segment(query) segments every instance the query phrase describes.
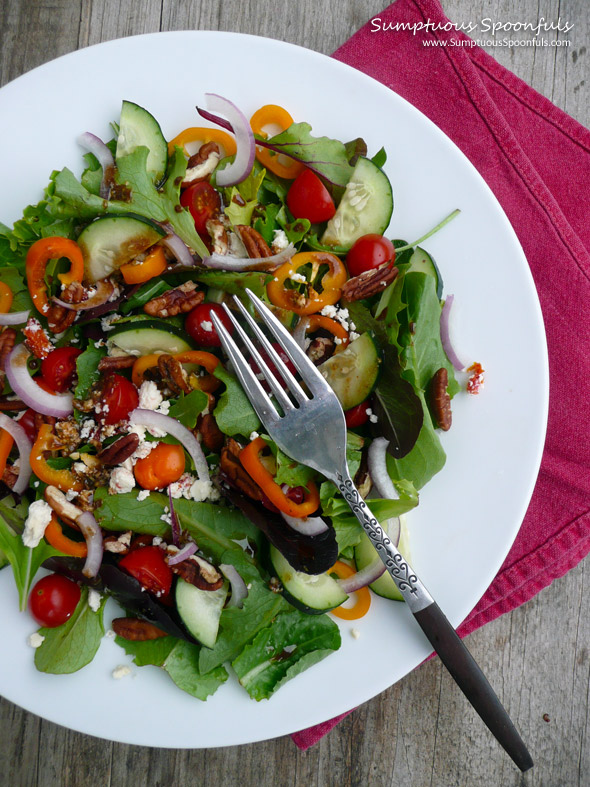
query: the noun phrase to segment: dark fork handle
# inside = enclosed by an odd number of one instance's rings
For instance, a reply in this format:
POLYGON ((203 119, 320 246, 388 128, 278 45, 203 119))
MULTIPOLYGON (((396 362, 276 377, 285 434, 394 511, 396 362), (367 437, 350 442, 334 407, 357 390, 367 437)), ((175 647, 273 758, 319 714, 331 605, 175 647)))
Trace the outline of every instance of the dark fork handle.
POLYGON ((533 761, 523 741, 507 713, 484 674, 438 605, 434 602, 423 609, 413 613, 415 618, 443 663, 457 684, 481 718, 521 771, 525 771, 533 767, 533 761))

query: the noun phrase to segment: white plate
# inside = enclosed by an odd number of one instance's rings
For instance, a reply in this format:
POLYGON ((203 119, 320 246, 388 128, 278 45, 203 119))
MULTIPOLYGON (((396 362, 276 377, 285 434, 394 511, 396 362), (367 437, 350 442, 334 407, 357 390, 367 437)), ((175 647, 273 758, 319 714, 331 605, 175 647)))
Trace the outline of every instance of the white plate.
MULTIPOLYGON (((415 239, 457 206, 463 214, 425 245, 440 264, 447 292, 456 294, 455 333, 458 352, 469 362, 480 361, 486 370, 486 387, 480 396, 458 395, 454 401, 454 428, 442 438, 448 457, 446 468, 423 490, 419 508, 409 517, 414 567, 455 626, 471 611, 494 577, 518 532, 535 482, 543 446, 548 400, 548 366, 541 313, 528 265, 509 222, 488 187, 460 151, 422 114, 382 85, 343 64, 316 53, 276 41, 229 33, 171 32, 112 41, 65 56, 24 75, 0 91, 0 169, 5 187, 0 197, 0 220, 8 224, 19 218, 23 206, 37 201, 52 169, 68 166, 79 174, 83 166, 75 138, 87 130, 109 139, 109 121, 118 119, 122 99, 130 99, 149 109, 159 120, 168 139, 190 125, 203 125, 194 109, 208 91, 229 97, 250 114, 266 102, 286 105, 295 119, 311 122, 315 133, 345 140, 363 136, 373 154, 384 144, 389 157, 385 168, 393 184, 396 203, 390 236, 415 239)), ((3 624, 0 645, 0 693, 11 701, 47 719, 82 732, 118 741, 152 746, 194 748, 241 744, 283 735, 330 718, 368 700, 404 676, 429 654, 429 646, 404 606, 376 598, 367 618, 342 625, 342 649, 280 689, 270 701, 255 703, 232 679, 204 704, 178 690, 159 668, 137 669, 134 677, 116 681, 110 676, 114 667, 129 660, 114 643, 105 640, 94 663, 75 675, 55 677, 36 672, 26 638, 36 628, 28 614, 19 614, 10 569, 0 573, 0 600, 3 624), (361 632, 358 640, 350 635, 353 626, 361 632)))

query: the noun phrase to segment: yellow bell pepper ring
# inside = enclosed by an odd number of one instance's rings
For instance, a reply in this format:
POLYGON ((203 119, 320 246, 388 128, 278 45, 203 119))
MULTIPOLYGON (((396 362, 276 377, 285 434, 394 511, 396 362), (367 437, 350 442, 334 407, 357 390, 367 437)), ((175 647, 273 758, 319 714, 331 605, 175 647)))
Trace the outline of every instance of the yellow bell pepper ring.
POLYGON ((323 252, 306 252, 297 253, 288 261, 275 271, 273 279, 267 286, 267 294, 270 300, 274 305, 294 312, 300 315, 309 315, 320 311, 324 306, 336 304, 341 296, 342 288, 348 277, 345 266, 339 258, 329 253, 323 252), (300 292, 299 287, 303 284, 296 275, 299 270, 311 264, 311 276, 306 276, 305 292, 300 292), (327 271, 321 276, 321 293, 312 286, 322 266, 327 266, 327 271), (290 282, 297 286, 289 287, 290 282))
MULTIPOLYGON (((250 121, 250 125, 254 133, 267 140, 268 136, 265 127, 279 128, 279 133, 290 127, 293 123, 293 119, 286 109, 277 105, 265 105, 255 112, 250 121)), ((295 179, 303 170, 305 164, 260 146, 256 147, 256 158, 264 167, 280 177, 287 179, 295 179)))

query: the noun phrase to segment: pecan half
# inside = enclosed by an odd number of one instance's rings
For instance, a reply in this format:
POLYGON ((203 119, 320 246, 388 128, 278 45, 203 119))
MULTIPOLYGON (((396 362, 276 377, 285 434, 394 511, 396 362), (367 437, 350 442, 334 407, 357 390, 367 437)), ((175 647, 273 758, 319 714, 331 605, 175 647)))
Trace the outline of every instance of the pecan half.
POLYGON ((205 415, 200 415, 197 424, 197 432, 201 435, 203 443, 209 451, 216 453, 220 452, 223 446, 225 440, 225 436, 220 430, 213 415, 209 413, 205 415))
POLYGON ((19 399, 10 399, 0 398, 0 412, 5 411, 19 411, 27 409, 27 405, 19 399))
POLYGON ((60 519, 69 524, 75 524, 78 518, 82 515, 83 511, 68 500, 63 492, 56 487, 50 485, 45 488, 44 496, 46 501, 60 519))
POLYGON ((306 352, 307 356, 315 365, 319 365, 333 354, 335 348, 335 344, 332 338, 323 336, 316 336, 311 342, 306 352))
POLYGON ((350 302, 367 298, 380 292, 395 279, 398 273, 398 269, 394 266, 388 264, 379 268, 366 271, 356 277, 349 279, 342 288, 342 298, 350 302))
POLYGON ((138 435, 134 433, 130 433, 121 437, 98 453, 98 457, 104 465, 113 466, 121 464, 131 457, 137 449, 140 441, 138 435))
POLYGON ((14 328, 6 327, 0 334, 0 371, 5 372, 5 364, 8 356, 14 347, 17 334, 16 330, 14 328))
POLYGON ((132 367, 137 359, 137 357, 130 355, 119 355, 117 356, 105 356, 99 361, 98 368, 99 372, 116 372, 116 371, 132 367))
POLYGON ((223 255, 229 254, 229 238, 227 230, 223 222, 219 219, 209 219, 206 223, 206 228, 212 243, 212 253, 223 255))
MULTIPOLYGON (((54 334, 61 333, 71 326, 76 318, 76 312, 58 304, 52 303, 47 312, 48 327, 54 334)), ((78 282, 74 281, 61 293, 61 299, 67 303, 80 303, 85 298, 85 291, 82 285, 78 282)))
POLYGON ((148 621, 132 618, 117 618, 112 620, 112 630, 119 636, 130 641, 143 641, 152 640, 167 636, 167 633, 148 621))
POLYGON ((174 565, 170 566, 171 570, 187 582, 202 590, 208 590, 213 591, 219 589, 223 583, 223 577, 214 566, 196 555, 192 555, 190 558, 174 565))
POLYGON ((221 158, 221 151, 216 142, 209 142, 202 145, 199 149, 197 153, 190 157, 187 163, 187 168, 181 188, 186 188, 191 185, 200 181, 207 180, 215 169, 221 158))
POLYGON ((188 382, 188 376, 181 363, 171 355, 164 353, 159 355, 157 365, 163 381, 165 382, 173 394, 177 396, 181 393, 188 393, 192 390, 188 382))
POLYGON ((52 343, 47 334, 37 319, 30 316, 23 330, 26 346, 34 356, 41 360, 47 357, 54 348, 52 343))
POLYGON ((189 312, 204 300, 204 292, 197 290, 197 284, 191 281, 188 281, 174 289, 167 291, 160 296, 149 301, 144 307, 144 311, 151 316, 163 318, 189 312))
POLYGON ((220 469, 225 479, 229 484, 243 493, 255 501, 260 501, 262 498, 262 492, 260 488, 252 479, 242 465, 239 458, 241 447, 233 438, 229 438, 221 452, 220 461, 220 469))
POLYGON ((235 229, 237 230, 246 249, 249 258, 264 258, 272 256, 272 251, 260 233, 252 227, 245 225, 236 225, 235 229))
POLYGON ((434 375, 430 383, 430 404, 439 427, 444 431, 448 431, 452 424, 451 400, 447 391, 448 383, 448 373, 446 368, 441 367, 434 375))
POLYGON ((132 534, 131 530, 121 534, 118 537, 114 535, 108 536, 104 539, 104 549, 108 552, 122 555, 126 554, 130 551, 132 534))

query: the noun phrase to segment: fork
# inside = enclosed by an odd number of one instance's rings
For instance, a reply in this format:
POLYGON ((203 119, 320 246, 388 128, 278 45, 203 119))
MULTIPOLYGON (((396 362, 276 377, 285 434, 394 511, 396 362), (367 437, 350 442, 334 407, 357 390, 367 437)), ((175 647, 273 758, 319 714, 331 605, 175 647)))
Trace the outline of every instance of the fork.
POLYGON ((269 435, 281 450, 297 462, 312 467, 335 484, 370 539, 419 625, 453 678, 484 722, 523 773, 533 766, 533 761, 512 721, 483 673, 450 623, 414 571, 372 515, 351 478, 346 459, 346 425, 343 410, 334 392, 294 339, 263 302, 247 287, 245 291, 260 317, 292 363, 306 388, 298 382, 240 299, 234 296, 237 305, 263 352, 261 352, 225 303, 224 308, 241 340, 260 370, 260 375, 255 374, 229 332, 213 311, 211 316, 223 346, 253 407, 269 435), (263 377, 275 398, 275 404, 257 377, 263 377), (290 396, 281 383, 282 378, 290 396))

